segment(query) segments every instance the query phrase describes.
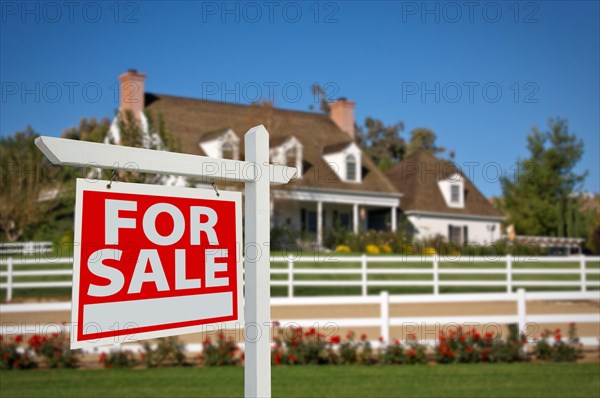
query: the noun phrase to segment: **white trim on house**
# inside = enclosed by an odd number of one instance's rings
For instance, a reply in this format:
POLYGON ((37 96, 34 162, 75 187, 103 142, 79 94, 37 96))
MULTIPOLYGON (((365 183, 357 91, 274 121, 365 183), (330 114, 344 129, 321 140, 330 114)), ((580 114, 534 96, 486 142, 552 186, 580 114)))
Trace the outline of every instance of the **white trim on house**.
POLYGON ((301 188, 297 188, 292 191, 277 189, 272 190, 273 197, 276 199, 285 199, 303 201, 311 201, 316 202, 320 201, 329 203, 350 204, 357 204, 370 206, 389 207, 398 207, 400 204, 400 198, 401 194, 374 193, 366 192, 342 190, 322 190, 301 188))
POLYGON ((492 221, 503 221, 507 218, 504 216, 491 216, 471 214, 461 214, 451 213, 437 212, 425 211, 413 210, 409 210, 404 212, 407 216, 410 215, 419 216, 419 215, 433 217, 435 217, 461 219, 487 220, 492 221))

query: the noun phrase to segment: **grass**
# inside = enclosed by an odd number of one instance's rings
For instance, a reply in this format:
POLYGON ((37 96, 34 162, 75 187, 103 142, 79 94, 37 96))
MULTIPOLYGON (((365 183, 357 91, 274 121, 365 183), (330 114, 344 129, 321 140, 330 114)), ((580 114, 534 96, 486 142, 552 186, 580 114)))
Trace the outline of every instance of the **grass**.
MULTIPOLYGON (((469 273, 470 269, 477 268, 496 269, 500 272, 506 268, 505 262, 490 258, 490 262, 441 262, 439 266, 442 270, 446 268, 460 268, 465 270, 464 274, 440 274, 440 281, 462 280, 467 281, 503 281, 506 277, 502 274, 486 274, 480 275, 469 273)), ((565 275, 547 275, 521 274, 512 276, 514 282, 531 280, 546 281, 579 281, 579 261, 566 258, 564 262, 549 263, 543 262, 513 262, 513 269, 555 268, 572 269, 574 273, 565 275)), ((322 253, 318 255, 311 254, 303 255, 304 260, 308 257, 316 260, 312 262, 300 262, 293 265, 297 269, 318 268, 349 269, 360 270, 360 262, 344 261, 347 256, 358 257, 357 253, 328 255, 322 253)), ((294 296, 337 295, 359 295, 362 288, 351 286, 323 287, 295 286, 294 296)), ((16 289, 12 295, 17 298, 51 297, 61 299, 71 297, 71 288, 37 288, 35 289, 16 289)), ((391 294, 432 294, 433 288, 425 286, 379 286, 368 288, 368 294, 377 294, 384 289, 391 294)), ((332 273, 327 275, 319 274, 297 274, 294 278, 298 281, 361 281, 361 274, 343 275, 332 273)), ((368 275, 369 281, 431 281, 433 277, 430 273, 400 275, 384 274, 368 275)), ((448 286, 441 286, 440 293, 497 292, 504 292, 506 287, 448 286)), ((428 262, 371 263, 368 268, 391 269, 413 268, 418 269, 431 269, 432 265, 428 262)), ((14 282, 39 281, 71 281, 71 276, 38 276, 36 277, 15 277, 14 282)), ((18 270, 49 269, 69 269, 73 266, 67 264, 57 265, 24 265, 14 266, 18 270)), ((577 291, 577 287, 536 287, 526 287, 527 291, 577 291)), ((272 297, 288 296, 287 287, 271 287, 272 297)), ((284 274, 272 274, 271 279, 275 281, 286 281, 288 277, 284 274)), ((272 269, 286 269, 288 265, 283 262, 272 262, 272 269)), ((600 262, 588 262, 587 269, 600 269, 600 262)), ((587 281, 600 281, 600 274, 589 274, 587 281)), ((0 271, 6 271, 6 264, 0 264, 0 271)), ((5 294, 3 289, 0 293, 1 301, 5 294)), ((598 290, 598 287, 590 287, 589 290, 598 290)), ((0 283, 5 282, 5 278, 0 278, 0 283)))
MULTIPOLYGON (((362 397, 530 397, 534 398, 575 397, 593 398, 600 397, 600 363, 590 364, 519 364, 420 366, 331 366, 273 367, 272 372, 272 392, 274 397, 362 397)), ((170 368, 135 370, 65 370, 43 371, 10 371, 0 373, 0 398, 18 397, 22 398, 105 397, 243 397, 243 368, 221 368, 170 368)))

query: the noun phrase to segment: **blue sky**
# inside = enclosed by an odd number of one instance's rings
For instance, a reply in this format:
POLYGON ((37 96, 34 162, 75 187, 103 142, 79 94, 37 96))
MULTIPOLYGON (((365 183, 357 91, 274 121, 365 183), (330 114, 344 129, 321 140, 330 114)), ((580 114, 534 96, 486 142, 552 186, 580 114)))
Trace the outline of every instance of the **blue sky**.
POLYGON ((498 172, 508 173, 518 159, 526 156, 526 136, 534 124, 545 129, 549 117, 567 117, 571 129, 585 141, 585 155, 577 170, 590 170, 583 190, 600 192, 600 13, 599 2, 367 2, 156 2, 77 2, 72 8, 61 2, 8 2, 2 2, 0 75, 1 87, 0 134, 8 135, 29 125, 42 134, 56 136, 83 117, 111 116, 119 104, 115 99, 117 75, 133 67, 147 74, 146 89, 152 92, 246 103, 258 98, 274 100, 276 107, 305 110, 314 102, 308 87, 318 81, 333 99, 341 96, 356 100, 356 117, 360 123, 369 115, 391 124, 401 120, 405 125, 405 138, 414 127, 429 127, 438 134, 438 143, 456 151, 456 162, 469 170, 476 185, 488 196, 501 194, 498 172))

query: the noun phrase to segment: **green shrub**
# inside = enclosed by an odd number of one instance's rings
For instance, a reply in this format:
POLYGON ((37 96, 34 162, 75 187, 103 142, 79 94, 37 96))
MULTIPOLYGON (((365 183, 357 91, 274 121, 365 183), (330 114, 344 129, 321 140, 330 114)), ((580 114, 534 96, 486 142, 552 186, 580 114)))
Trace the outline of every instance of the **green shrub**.
POLYGON ((537 360, 559 362, 574 362, 582 357, 582 347, 577 336, 575 323, 569 324, 568 339, 567 343, 563 340, 560 329, 557 329, 553 332, 546 329, 541 335, 541 339, 537 341, 534 350, 534 354, 537 360))
POLYGON ((232 337, 226 339, 224 334, 221 332, 217 334, 217 339, 214 344, 209 336, 203 342, 203 351, 200 357, 200 362, 206 366, 233 366, 237 365, 241 362, 241 358, 236 355, 239 349, 235 341, 232 337))
POLYGON ((185 346, 176 336, 159 339, 154 349, 150 343, 146 342, 143 345, 144 352, 142 357, 144 364, 148 367, 177 366, 182 366, 186 365, 184 350, 185 346))
POLYGON ((24 338, 20 335, 12 337, 0 335, 0 370, 21 369, 30 369, 38 367, 38 363, 34 359, 27 350, 22 349, 20 346, 24 338))

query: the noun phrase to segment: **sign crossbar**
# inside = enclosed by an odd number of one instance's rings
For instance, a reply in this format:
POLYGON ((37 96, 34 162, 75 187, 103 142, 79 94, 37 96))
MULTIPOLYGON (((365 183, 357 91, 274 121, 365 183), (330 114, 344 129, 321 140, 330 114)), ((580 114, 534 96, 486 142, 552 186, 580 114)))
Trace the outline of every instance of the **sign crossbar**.
MULTIPOLYGON (((42 136, 35 139, 36 145, 53 164, 71 166, 122 170, 146 173, 172 175, 199 178, 206 181, 216 180, 246 182, 256 182, 260 177, 260 168, 254 163, 246 161, 212 158, 203 156, 155 150, 89 142, 42 136)), ((286 184, 295 176, 297 168, 268 164, 266 168, 269 175, 270 184, 286 184)), ((267 132, 262 125, 249 130, 262 129, 267 132)))

